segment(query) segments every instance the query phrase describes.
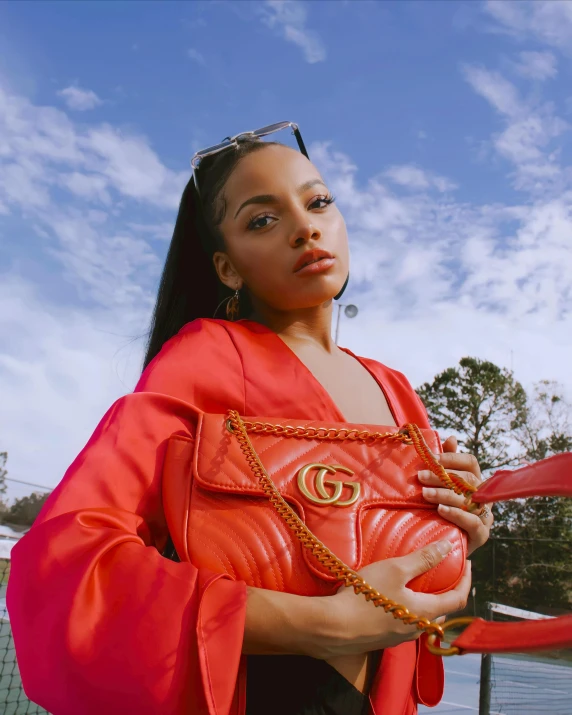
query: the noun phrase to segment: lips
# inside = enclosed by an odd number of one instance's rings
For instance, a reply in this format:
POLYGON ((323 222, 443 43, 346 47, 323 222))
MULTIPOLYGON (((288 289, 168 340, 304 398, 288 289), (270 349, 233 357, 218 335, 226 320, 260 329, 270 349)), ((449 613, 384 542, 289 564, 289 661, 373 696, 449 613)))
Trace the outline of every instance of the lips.
POLYGON ((302 254, 294 266, 293 271, 296 272, 300 271, 301 269, 310 264, 320 261, 324 259, 333 259, 333 256, 328 252, 324 250, 318 249, 313 249, 302 254))

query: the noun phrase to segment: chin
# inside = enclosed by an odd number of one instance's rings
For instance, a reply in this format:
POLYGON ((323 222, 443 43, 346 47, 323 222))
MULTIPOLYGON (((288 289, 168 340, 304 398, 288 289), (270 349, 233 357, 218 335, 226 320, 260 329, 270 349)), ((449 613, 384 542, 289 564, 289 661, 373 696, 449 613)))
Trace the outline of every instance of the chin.
POLYGON ((338 294, 342 287, 336 289, 332 288, 328 290, 323 290, 312 292, 312 294, 301 296, 299 301, 292 301, 286 310, 301 310, 322 307, 332 302, 333 298, 338 294))

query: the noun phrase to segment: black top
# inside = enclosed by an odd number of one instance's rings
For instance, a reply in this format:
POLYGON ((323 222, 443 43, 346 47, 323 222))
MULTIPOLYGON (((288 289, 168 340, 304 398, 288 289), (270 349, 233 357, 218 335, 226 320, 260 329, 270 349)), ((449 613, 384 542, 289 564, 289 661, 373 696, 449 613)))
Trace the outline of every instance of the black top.
POLYGON ((367 715, 369 708, 369 698, 359 690, 325 661, 303 656, 248 656, 247 668, 246 715, 327 715, 367 715))
MULTIPOLYGON (((246 715, 328 715, 367 715, 369 708, 369 698, 359 690, 325 661, 303 656, 248 656, 247 669, 246 715)), ((178 563, 180 560, 169 535, 168 542, 162 555, 178 563)), ((369 690, 371 673, 375 672, 378 660, 372 658, 366 685, 366 694, 369 690)))

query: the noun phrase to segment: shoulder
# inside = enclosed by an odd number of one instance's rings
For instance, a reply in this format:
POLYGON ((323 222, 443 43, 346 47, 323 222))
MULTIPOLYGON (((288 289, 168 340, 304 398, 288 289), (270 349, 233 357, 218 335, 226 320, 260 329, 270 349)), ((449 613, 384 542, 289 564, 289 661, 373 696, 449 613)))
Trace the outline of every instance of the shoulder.
POLYGON ((213 401, 217 406, 224 405, 224 410, 238 402, 237 408, 242 406, 243 399, 243 376, 242 363, 227 329, 227 321, 211 319, 197 319, 187 324, 172 338, 165 343, 159 353, 145 369, 134 391, 156 392, 168 394, 193 404, 203 411, 213 411, 213 401))
POLYGON ((384 387, 391 404, 400 408, 399 422, 414 422, 423 428, 429 426, 429 419, 425 406, 408 379, 403 373, 387 366, 373 359, 360 357, 360 359, 377 378, 384 387))
POLYGON ((201 318, 188 323, 182 327, 180 331, 165 343, 157 355, 146 368, 145 373, 151 374, 160 366, 164 368, 169 362, 169 367, 181 361, 187 363, 201 355, 213 356, 222 351, 227 358, 229 349, 232 345, 227 331, 224 326, 225 321, 201 318))

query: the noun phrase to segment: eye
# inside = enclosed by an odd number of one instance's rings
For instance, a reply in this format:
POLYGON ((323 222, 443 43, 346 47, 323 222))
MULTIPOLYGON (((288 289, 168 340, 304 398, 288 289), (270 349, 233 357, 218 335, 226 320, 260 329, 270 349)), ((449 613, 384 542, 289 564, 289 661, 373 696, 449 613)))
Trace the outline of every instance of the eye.
POLYGON ((257 230, 265 228, 270 224, 270 220, 274 218, 271 214, 261 214, 250 219, 247 225, 247 230, 257 230))
POLYGON ((329 205, 335 202, 335 198, 332 194, 325 196, 319 196, 314 198, 310 204, 308 208, 311 209, 324 209, 329 205))

